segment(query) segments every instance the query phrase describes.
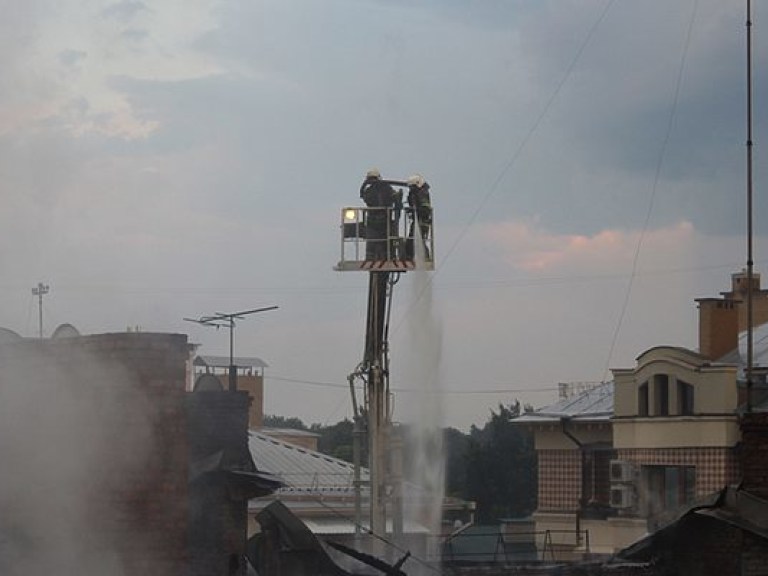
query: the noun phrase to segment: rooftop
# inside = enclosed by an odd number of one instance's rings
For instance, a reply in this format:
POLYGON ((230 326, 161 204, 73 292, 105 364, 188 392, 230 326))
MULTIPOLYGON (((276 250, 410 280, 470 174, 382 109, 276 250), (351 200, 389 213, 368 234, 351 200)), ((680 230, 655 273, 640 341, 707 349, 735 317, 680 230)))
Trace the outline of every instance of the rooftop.
POLYGON ((605 382, 593 388, 560 400, 555 403, 532 412, 525 413, 514 419, 515 423, 534 423, 557 422, 564 418, 573 420, 592 421, 607 421, 613 416, 614 394, 614 387, 613 382, 605 382))
MULTIPOLYGON (((228 368, 230 364, 229 356, 205 355, 197 355, 193 362, 194 366, 209 368, 228 368)), ((258 357, 241 357, 236 356, 233 359, 233 364, 239 368, 257 368, 262 369, 268 367, 268 364, 258 357)))
MULTIPOLYGON (((265 471, 280 477, 287 485, 276 494, 311 494, 312 496, 354 494, 354 468, 353 464, 318 452, 278 440, 265 434, 251 430, 249 434, 249 448, 257 469, 265 471)), ((368 470, 361 468, 361 480, 368 480, 368 470)))

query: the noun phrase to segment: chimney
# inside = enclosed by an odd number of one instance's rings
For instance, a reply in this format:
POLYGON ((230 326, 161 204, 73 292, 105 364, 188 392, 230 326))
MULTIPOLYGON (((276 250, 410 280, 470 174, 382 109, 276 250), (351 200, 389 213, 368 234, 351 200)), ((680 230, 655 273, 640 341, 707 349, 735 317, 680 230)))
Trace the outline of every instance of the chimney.
POLYGON ((729 352, 737 348, 739 324, 738 307, 739 302, 726 297, 722 299, 718 298, 706 298, 696 299, 699 309, 699 353, 711 360, 717 360, 729 352))

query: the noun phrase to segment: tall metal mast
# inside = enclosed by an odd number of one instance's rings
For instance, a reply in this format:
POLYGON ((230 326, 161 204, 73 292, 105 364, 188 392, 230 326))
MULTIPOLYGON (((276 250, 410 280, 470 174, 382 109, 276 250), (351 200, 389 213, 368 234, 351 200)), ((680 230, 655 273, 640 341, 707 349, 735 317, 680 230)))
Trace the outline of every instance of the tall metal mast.
POLYGON ((752 73, 751 0, 747 0, 747 19, 746 23, 747 35, 747 164, 747 300, 746 304, 747 310, 747 357, 746 362, 747 412, 752 412, 753 364, 753 234, 753 151, 752 128, 752 73))

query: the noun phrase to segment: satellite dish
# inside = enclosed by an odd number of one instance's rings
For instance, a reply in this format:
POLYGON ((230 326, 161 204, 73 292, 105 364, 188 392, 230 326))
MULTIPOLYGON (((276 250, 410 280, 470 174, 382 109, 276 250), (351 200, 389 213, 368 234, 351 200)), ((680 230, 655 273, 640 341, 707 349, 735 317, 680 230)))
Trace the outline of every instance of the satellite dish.
POLYGON ((0 327, 0 344, 5 344, 13 342, 17 342, 23 340, 23 337, 17 333, 11 330, 6 328, 0 327))
POLYGON ((65 323, 60 325, 56 328, 51 336, 51 339, 55 339, 77 337, 81 335, 79 331, 72 325, 68 323, 65 323))
POLYGON ((215 375, 209 374, 200 374, 196 380, 193 389, 194 392, 223 392, 224 389, 220 380, 215 375))

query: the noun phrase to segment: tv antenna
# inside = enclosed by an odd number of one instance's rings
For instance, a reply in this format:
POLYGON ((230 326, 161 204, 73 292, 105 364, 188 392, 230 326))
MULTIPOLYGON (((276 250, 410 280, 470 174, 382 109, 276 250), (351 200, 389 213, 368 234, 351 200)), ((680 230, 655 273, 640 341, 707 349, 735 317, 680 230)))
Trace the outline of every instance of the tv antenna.
POLYGON ((273 310, 278 308, 278 306, 270 306, 261 308, 242 311, 234 313, 215 313, 209 316, 203 316, 197 319, 187 318, 183 318, 183 320, 207 326, 214 327, 218 330, 220 328, 225 327, 229 328, 229 390, 234 392, 237 388, 237 379, 236 372, 237 368, 234 363, 234 330, 237 320, 242 320, 245 316, 257 313, 273 310))

